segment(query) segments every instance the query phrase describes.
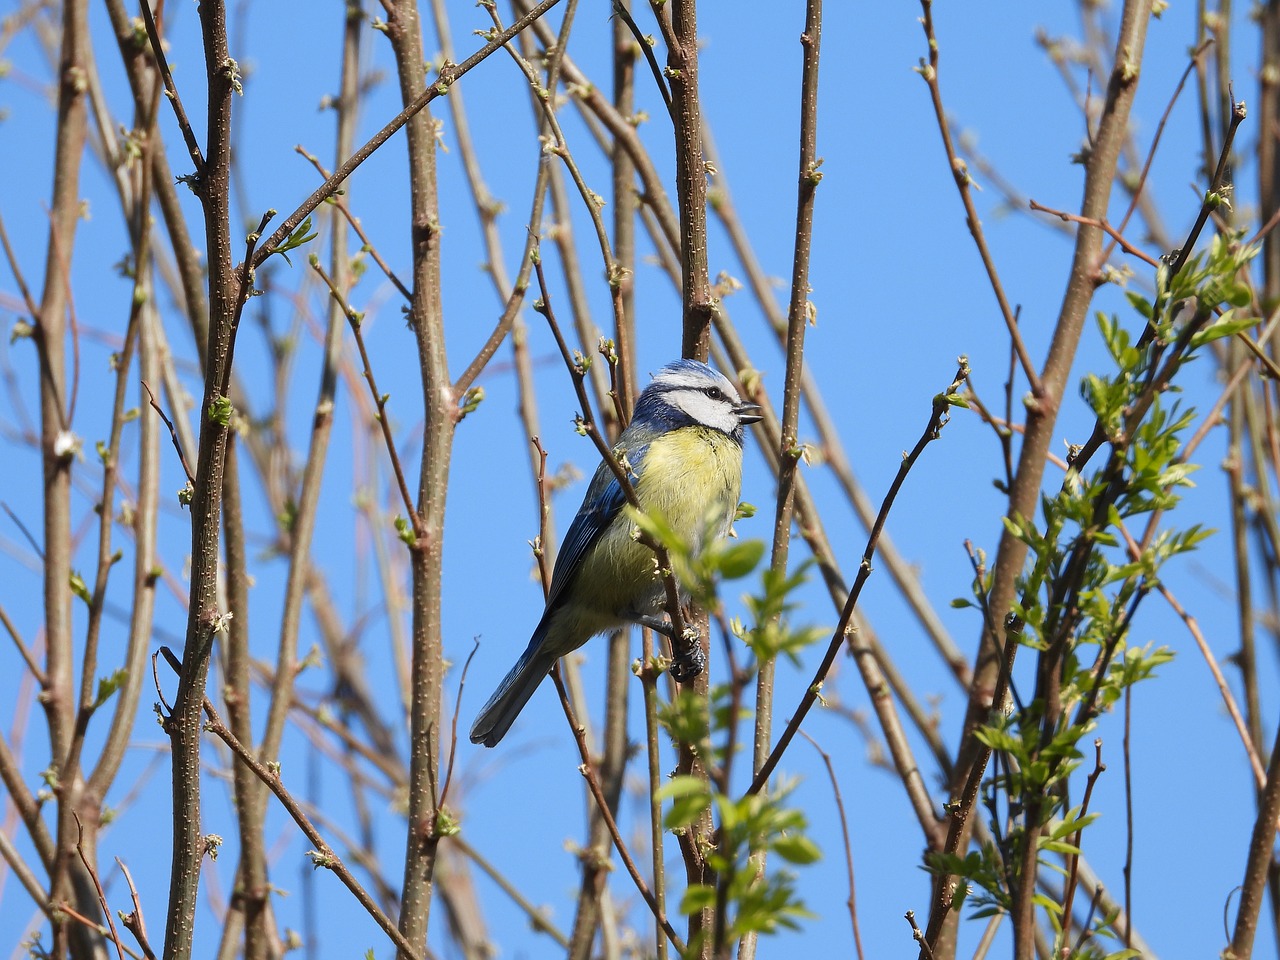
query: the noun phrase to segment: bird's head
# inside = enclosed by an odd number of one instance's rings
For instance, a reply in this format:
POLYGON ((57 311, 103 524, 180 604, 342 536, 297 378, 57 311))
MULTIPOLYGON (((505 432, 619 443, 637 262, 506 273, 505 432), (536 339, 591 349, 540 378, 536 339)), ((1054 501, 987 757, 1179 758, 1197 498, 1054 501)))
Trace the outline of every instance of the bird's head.
POLYGON ((637 401, 634 420, 662 429, 674 429, 685 426, 696 425, 715 429, 741 441, 743 425, 762 420, 759 406, 742 401, 737 391, 727 378, 707 365, 695 360, 681 359, 668 364, 659 370, 637 401))

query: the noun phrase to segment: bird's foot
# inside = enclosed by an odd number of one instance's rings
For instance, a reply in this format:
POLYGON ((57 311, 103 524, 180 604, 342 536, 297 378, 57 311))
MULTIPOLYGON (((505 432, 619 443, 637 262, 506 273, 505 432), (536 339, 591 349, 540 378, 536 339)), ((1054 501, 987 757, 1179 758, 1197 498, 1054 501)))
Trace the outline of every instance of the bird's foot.
POLYGON ((689 626, 679 641, 673 640, 673 657, 670 667, 671 677, 681 685, 691 682, 702 674, 706 666, 706 655, 699 641, 699 634, 695 627, 689 626))
POLYGON ((673 630, 671 624, 668 619, 647 615, 636 615, 631 621, 642 627, 650 629, 674 641, 673 630))

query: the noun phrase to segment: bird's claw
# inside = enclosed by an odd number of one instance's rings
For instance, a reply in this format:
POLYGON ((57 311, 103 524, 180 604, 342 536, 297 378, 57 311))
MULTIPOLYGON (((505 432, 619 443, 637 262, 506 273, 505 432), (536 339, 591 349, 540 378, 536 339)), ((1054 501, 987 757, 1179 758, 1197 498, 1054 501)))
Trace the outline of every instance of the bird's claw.
POLYGON ((698 637, 695 631, 692 636, 684 638, 680 645, 681 649, 673 649, 673 658, 669 668, 672 678, 681 685, 689 683, 701 675, 706 666, 706 655, 698 641, 698 637))

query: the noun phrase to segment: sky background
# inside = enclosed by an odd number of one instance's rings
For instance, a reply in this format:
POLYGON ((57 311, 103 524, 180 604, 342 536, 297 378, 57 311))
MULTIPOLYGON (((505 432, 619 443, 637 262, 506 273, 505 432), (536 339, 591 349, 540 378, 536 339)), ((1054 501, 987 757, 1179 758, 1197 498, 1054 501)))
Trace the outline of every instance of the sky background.
MULTIPOLYGON (((917 4, 828 4, 824 23, 818 153, 824 160, 816 210, 810 296, 819 310, 805 353, 861 482, 877 503, 928 419, 931 397, 951 380, 958 354, 968 355, 979 396, 998 407, 1008 361, 1007 337, 966 227, 917 62, 926 51, 917 4)), ((1154 597, 1140 612, 1130 642, 1170 645, 1178 657, 1134 693, 1134 924, 1161 957, 1212 955, 1223 947, 1223 904, 1240 880, 1253 813, 1251 775, 1207 670, 1181 623, 1154 597)), ((485 403, 458 428, 452 471, 444 568, 446 655, 456 663, 481 639, 462 702, 463 728, 524 645, 542 607, 526 543, 536 532, 536 508, 505 345, 483 377, 485 403)), ((941 82, 947 109, 1020 192, 1054 208, 1078 207, 1083 168, 1070 163, 1084 136, 1080 112, 1035 35, 1080 35, 1076 5, 1007 3, 937 5, 941 82)), ((803 3, 701 4, 703 107, 722 154, 719 167, 767 273, 788 277, 794 231, 797 119, 803 3)), ((254 224, 264 209, 292 210, 319 181, 293 148, 300 143, 333 165, 333 114, 318 105, 337 89, 343 3, 278 0, 233 4, 232 51, 246 77, 236 104, 241 170, 236 216, 254 224)), ((566 930, 571 924, 584 799, 574 747, 549 684, 496 751, 459 744, 457 797, 467 838, 566 930)), ((999 447, 992 430, 961 410, 909 478, 887 528, 967 656, 980 628, 975 612, 947 607, 971 588, 964 539, 993 552, 1000 532, 999 447)), ((865 739, 843 718, 818 710, 804 726, 833 757, 850 821, 862 936, 870 957, 911 952, 904 910, 929 911, 919 832, 897 777, 867 763, 865 739)), ((86 161, 73 284, 84 336, 77 432, 87 440, 75 515, 89 517, 97 472, 92 443, 108 431, 108 356, 122 333, 132 286, 113 269, 127 247, 118 205, 100 162, 86 161)), ((31 288, 40 287, 53 145, 49 63, 29 30, 0 51, 0 208, 31 288)), ((539 152, 523 79, 509 59, 496 55, 460 81, 485 179, 507 209, 500 221, 508 273, 515 274, 539 152)), ((109 804, 122 807, 99 850, 130 863, 155 941, 161 939, 168 873, 169 770, 145 690, 133 747, 109 804)), ((1001 193, 979 175, 978 203, 990 245, 1034 359, 1043 359, 1070 265, 1071 238, 1053 225, 1003 210, 1001 193)), ((800 873, 800 892, 818 919, 761 947, 767 957, 809 948, 852 952, 839 833, 830 785, 811 746, 797 741, 781 764, 827 858, 800 873)), ((480 267, 484 254, 456 148, 440 156, 446 344, 455 377, 491 330, 501 307, 480 267)), ((340 611, 353 622, 377 599, 351 483, 364 473, 343 383, 315 547, 340 611)), ((14 279, 0 270, 0 360, 17 387, 0 397, 0 498, 33 530, 40 530, 39 455, 19 435, 38 405, 33 348, 6 335, 20 315, 14 279)), ((406 463, 416 463, 420 408, 412 343, 388 284, 371 270, 351 299, 369 314, 364 329, 406 463)), ((965 700, 885 575, 873 576, 861 608, 916 690, 927 695, 952 748, 965 700)), ((351 178, 347 197, 379 249, 404 278, 409 268, 403 138, 394 138, 351 178)), ((1238 643, 1227 538, 1218 535, 1165 575, 1224 662, 1238 643)), ((1134 113, 1137 142, 1144 152, 1194 43, 1194 4, 1175 2, 1151 27, 1134 113)), ((1199 205, 1195 100, 1189 88, 1173 113, 1149 182, 1173 236, 1185 236, 1199 205)), ((577 406, 541 318, 525 309, 549 460, 590 474, 596 457, 570 424, 577 406)), ((299 463, 314 401, 324 298, 312 287, 300 298, 255 301, 277 334, 301 323, 288 417, 299 463)), ((1109 769, 1098 784, 1084 851, 1113 894, 1120 895, 1126 838, 1118 717, 1098 724, 1109 769)), ((636 278, 642 379, 680 352, 679 301, 643 240, 636 278)), ((324 956, 390 955, 384 939, 331 875, 314 876, 324 956)), ((0 602, 28 639, 41 623, 39 560, 9 518, 0 519, 0 602)), ((20 739, 34 787, 47 749, 28 680, 12 645, 0 644, 0 728, 20 739)), ((273 805, 269 833, 281 925, 300 928, 308 843, 273 805)), ((171 2, 168 29, 176 81, 203 141, 202 73, 195 6, 171 2)), ((351 798, 295 731, 284 743, 285 782, 347 820, 351 798)), ((486 878, 476 880, 501 957, 559 955, 486 878)), ((285 563, 257 554, 249 618, 257 655, 275 650, 285 563)), ((807 470, 843 570, 853 572, 866 537, 826 470, 807 470)), ((609 5, 582 2, 568 54, 600 85, 608 89, 609 5)), ((1226 526, 1222 441, 1201 447, 1198 486, 1185 497, 1184 522, 1226 526)), ((381 34, 365 31, 365 69, 383 74, 363 103, 360 143, 397 112, 390 49, 381 34)), ((726 301, 778 406, 784 361, 745 291, 726 301)), ((229 839, 204 888, 225 898, 234 874, 234 811, 225 787, 206 791, 204 828, 229 839)), ((126 122, 132 108, 104 11, 91 4, 95 52, 109 109, 126 122)), ((189 520, 173 506, 181 469, 165 446, 161 540, 166 564, 182 577, 189 520)), ((0 869, 0 956, 13 955, 36 912, 20 885, 0 869)), ((743 498, 764 508, 739 535, 768 538, 774 488, 753 441, 748 440, 743 498)), ((671 190, 670 133, 650 77, 637 72, 638 102, 651 118, 641 129, 671 190)), ((236 367, 263 409, 271 399, 268 357, 257 324, 244 326, 236 367)), ((1256 101, 1258 44, 1241 11, 1232 73, 1238 98, 1256 101)), ((607 193, 608 169, 572 109, 565 108, 566 136, 592 187, 607 193)), ((470 2, 449 2, 457 61, 479 47, 489 20, 470 2)), ((385 618, 367 623, 361 648, 395 715, 385 618)), ((176 598, 160 591, 155 643, 180 644, 186 614, 176 598)), ((1056 431, 1061 440, 1084 441, 1093 419, 1072 386, 1056 431)), ((1185 372, 1187 398, 1203 411, 1217 398, 1215 367, 1206 360, 1185 372)), ((779 666, 779 726, 808 683, 816 653, 800 669, 779 666)), ((398 883, 402 822, 387 809, 379 833, 388 876, 398 883)), ((868 697, 844 659, 825 692, 865 712, 868 697)), ((837 617, 819 584, 809 585, 797 621, 831 626, 837 617)), ((597 715, 602 701, 602 642, 584 648, 587 697, 597 715)), ((252 549, 263 550, 270 521, 259 487, 248 486, 252 549)), ((743 275, 720 228, 711 228, 710 271, 743 275)), ((188 364, 195 350, 170 301, 163 306, 175 353, 188 364)), ((297 255, 292 268, 277 259, 266 283, 295 290, 307 270, 297 255)), ((584 253, 595 322, 608 319, 607 289, 584 253)), ((1236 210, 1249 217, 1256 173, 1250 164, 1237 171, 1236 210)), ((1275 710, 1276 648, 1263 648, 1264 709, 1275 710)), ((171 113, 160 119, 175 173, 188 171, 171 113)), ((1092 325, 1082 345, 1075 377, 1104 363, 1092 325)), ((1117 288, 1103 289, 1094 303, 1138 329, 1117 288)), ((213 914, 202 900, 197 956, 214 951, 213 914)), ((642 791, 624 800, 628 836, 643 827, 642 791)), ((582 495, 579 482, 555 501, 562 531, 582 495)), ((620 868, 610 881, 615 898, 630 906, 638 899, 620 868)), ((1258 131, 1252 119, 1240 131, 1243 153, 1252 153, 1258 131)), ((87 573, 95 545, 86 535, 77 562, 87 573)), ((442 145, 453 148, 452 122, 442 106, 442 145)), ((556 258, 548 256, 558 303, 565 305, 556 258)), ((937 779, 917 736, 913 741, 931 784, 937 779)), ((577 218, 581 250, 591 251, 585 216, 577 218)), ((317 671, 301 687, 322 692, 326 678, 317 671)), ((431 944, 440 949, 443 914, 435 914, 431 944)), ((1149 271, 1134 261, 1136 286, 1150 284, 1149 271)), ((735 613, 740 586, 729 585, 724 600, 735 613)), ((644 725, 633 709, 631 737, 640 743, 644 725)), ((123 565, 111 596, 125 602, 123 565)), ((1100 18, 1111 29, 1119 9, 1110 3, 1100 18)), ((309 619, 300 642, 304 654, 315 636, 309 619)), ((961 955, 982 929, 967 924, 961 955)), ((128 904, 113 877, 112 906, 128 904)), ((427 55, 440 45, 428 26, 427 55)), ((456 670, 445 695, 452 711, 456 670)))

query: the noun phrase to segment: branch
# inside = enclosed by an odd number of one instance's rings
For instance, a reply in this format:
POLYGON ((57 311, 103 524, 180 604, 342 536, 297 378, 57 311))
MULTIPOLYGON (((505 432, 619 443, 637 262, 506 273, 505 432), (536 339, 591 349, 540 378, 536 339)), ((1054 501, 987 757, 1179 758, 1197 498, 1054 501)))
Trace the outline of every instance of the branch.
POLYGON ((309 214, 323 202, 378 148, 437 97, 445 95, 451 85, 502 47, 511 39, 554 7, 561 0, 543 0, 509 27, 496 35, 481 49, 461 63, 442 70, 436 81, 411 102, 346 161, 292 213, 288 216, 268 239, 262 243, 253 257, 252 266, 256 269, 290 236, 309 214))
POLYGON ((966 213, 966 221, 987 274, 1023 371, 1034 395, 1039 396, 1043 390, 1039 376, 1023 342, 1015 314, 1006 297, 983 231, 972 197, 970 186, 972 182, 965 163, 956 153, 943 105, 938 75, 939 46, 934 30, 932 11, 932 0, 921 0, 923 15, 921 19, 929 50, 928 65, 923 62, 917 70, 926 81, 949 165, 966 213))
POLYGON ((330 848, 301 807, 284 786, 280 776, 278 763, 269 770, 240 742, 223 722, 209 699, 205 697, 202 702, 207 719, 206 729, 225 743, 233 752, 277 798, 290 816, 315 847, 310 855, 315 867, 331 869, 371 917, 403 954, 413 960, 418 960, 420 955, 401 933, 394 923, 378 906, 334 851, 330 848))
POLYGON ((760 792, 815 701, 841 647, 844 643, 861 590, 870 575, 877 543, 895 499, 908 474, 928 444, 937 438, 948 420, 951 405, 969 373, 967 358, 961 357, 955 378, 945 390, 934 398, 931 417, 923 433, 910 453, 905 457, 883 501, 863 554, 858 573, 830 642, 828 649, 781 737, 757 773, 746 794, 752 795, 760 792))

